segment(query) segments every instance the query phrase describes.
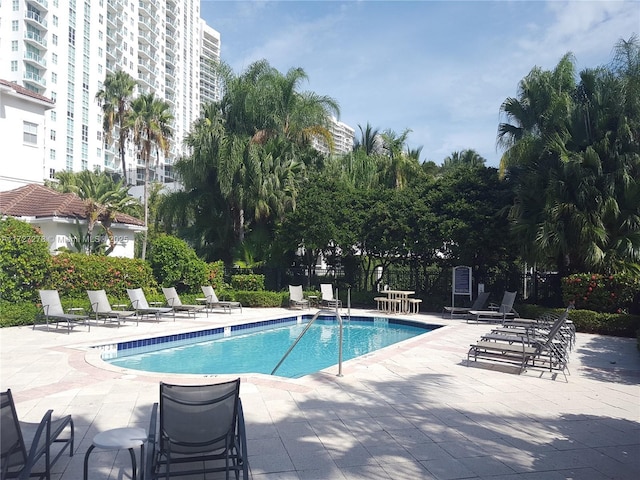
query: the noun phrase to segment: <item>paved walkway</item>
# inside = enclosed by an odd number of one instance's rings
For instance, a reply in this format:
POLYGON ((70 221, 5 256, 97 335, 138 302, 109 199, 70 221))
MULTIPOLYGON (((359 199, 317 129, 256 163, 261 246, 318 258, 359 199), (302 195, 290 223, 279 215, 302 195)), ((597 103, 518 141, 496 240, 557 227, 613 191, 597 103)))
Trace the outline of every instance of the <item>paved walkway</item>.
MULTIPOLYGON (((446 327, 344 364, 343 377, 337 377, 337 367, 296 380, 257 375, 242 375, 241 393, 246 418, 251 476, 254 480, 371 479, 472 479, 517 480, 594 479, 637 480, 640 476, 640 356, 634 340, 579 334, 571 356, 569 381, 532 369, 519 376, 480 366, 466 367, 466 348, 490 327, 421 314, 410 318, 446 327)), ((77 429, 74 457, 63 457, 55 466, 53 480, 81 480, 83 457, 95 434, 106 429, 127 426, 147 427, 152 403, 158 402, 159 381, 192 383, 220 381, 230 377, 145 374, 108 366, 86 347, 118 339, 141 338, 162 333, 292 314, 288 309, 244 309, 244 313, 202 315, 197 318, 143 322, 138 326, 92 326, 90 333, 80 326, 70 334, 26 327, 0 329, 0 389, 12 388, 21 420, 37 422, 49 407, 57 414, 72 414, 77 429)), ((90 479, 129 479, 131 474, 128 452, 93 452, 91 459, 90 479)))

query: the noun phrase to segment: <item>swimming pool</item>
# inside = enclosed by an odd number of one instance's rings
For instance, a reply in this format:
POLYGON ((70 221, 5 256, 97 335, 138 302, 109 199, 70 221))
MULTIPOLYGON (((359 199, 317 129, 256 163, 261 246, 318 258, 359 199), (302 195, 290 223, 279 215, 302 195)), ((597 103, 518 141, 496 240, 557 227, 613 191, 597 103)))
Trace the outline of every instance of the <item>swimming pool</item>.
MULTIPOLYGON (((271 373, 288 349, 306 326, 311 316, 302 316, 215 329, 103 346, 102 359, 113 365, 136 370, 167 373, 209 374, 271 373)), ((373 317, 352 317, 343 321, 343 360, 348 360, 433 330, 436 326, 401 320, 373 317)), ((319 317, 305 334, 276 372, 277 376, 296 378, 327 368, 338 363, 338 343, 339 333, 338 322, 332 317, 319 317)))

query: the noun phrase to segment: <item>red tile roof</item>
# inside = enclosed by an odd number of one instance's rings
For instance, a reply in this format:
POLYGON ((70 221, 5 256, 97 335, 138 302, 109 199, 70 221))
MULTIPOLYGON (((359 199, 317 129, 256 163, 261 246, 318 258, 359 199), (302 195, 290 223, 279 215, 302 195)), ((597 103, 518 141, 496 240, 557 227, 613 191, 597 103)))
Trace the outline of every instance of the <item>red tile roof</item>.
MULTIPOLYGON (((38 184, 30 184, 16 189, 0 193, 0 214, 17 217, 33 217, 37 218, 56 217, 62 217, 82 219, 86 219, 85 206, 83 200, 73 193, 61 193, 38 184)), ((139 226, 145 225, 143 221, 129 215, 118 213, 115 216, 115 222, 139 226)))
POLYGON ((7 86, 11 88, 16 92, 20 94, 34 98, 41 101, 49 103, 53 106, 55 105, 55 102, 49 98, 34 92, 30 90, 15 83, 2 79, 0 79, 0 84, 7 86))

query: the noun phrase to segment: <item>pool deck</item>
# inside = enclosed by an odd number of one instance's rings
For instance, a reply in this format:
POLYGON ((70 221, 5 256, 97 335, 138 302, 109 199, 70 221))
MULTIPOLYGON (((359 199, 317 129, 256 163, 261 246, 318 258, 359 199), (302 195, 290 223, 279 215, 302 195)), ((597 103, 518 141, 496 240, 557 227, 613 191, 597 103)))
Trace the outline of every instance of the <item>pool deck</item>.
MULTIPOLYGON (((337 366, 300 379, 286 379, 261 375, 242 375, 241 393, 245 414, 251 475, 254 480, 377 479, 476 479, 513 480, 599 479, 632 480, 640 479, 640 357, 635 340, 579 334, 570 358, 568 383, 563 376, 531 369, 520 375, 481 365, 466 366, 467 348, 491 327, 486 324, 468 324, 463 320, 445 320, 435 314, 407 315, 410 320, 446 326, 438 330, 344 363, 342 377, 337 376, 337 366)), ((159 400, 159 380, 174 383, 209 383, 234 377, 149 374, 108 366, 86 347, 99 344, 301 313, 284 309, 243 309, 243 313, 199 315, 196 319, 178 315, 175 322, 169 317, 157 322, 108 326, 76 327, 73 332, 17 327, 0 329, 0 390, 12 389, 21 420, 38 422, 47 409, 54 408, 54 414, 71 414, 75 423, 76 442, 73 457, 63 456, 54 467, 53 480, 81 480, 84 456, 95 434, 106 429, 129 426, 147 428, 152 404, 159 400)), ((90 479, 130 479, 129 453, 95 451, 91 456, 90 479)), ((354 315, 373 313, 353 310, 354 315)))

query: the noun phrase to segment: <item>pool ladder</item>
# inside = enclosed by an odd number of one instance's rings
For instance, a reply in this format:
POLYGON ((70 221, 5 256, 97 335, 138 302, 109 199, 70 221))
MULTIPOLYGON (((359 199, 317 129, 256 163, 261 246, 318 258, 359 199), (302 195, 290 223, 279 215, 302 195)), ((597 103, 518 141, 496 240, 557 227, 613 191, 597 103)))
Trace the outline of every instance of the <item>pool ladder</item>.
POLYGON ((275 373, 288 356, 293 349, 319 316, 324 313, 330 312, 335 314, 335 318, 338 320, 339 326, 339 340, 338 363, 338 377, 342 377, 342 361, 343 327, 343 321, 336 304, 335 313, 334 311, 326 309, 319 310, 312 318, 287 351, 270 374, 274 375, 275 373))

